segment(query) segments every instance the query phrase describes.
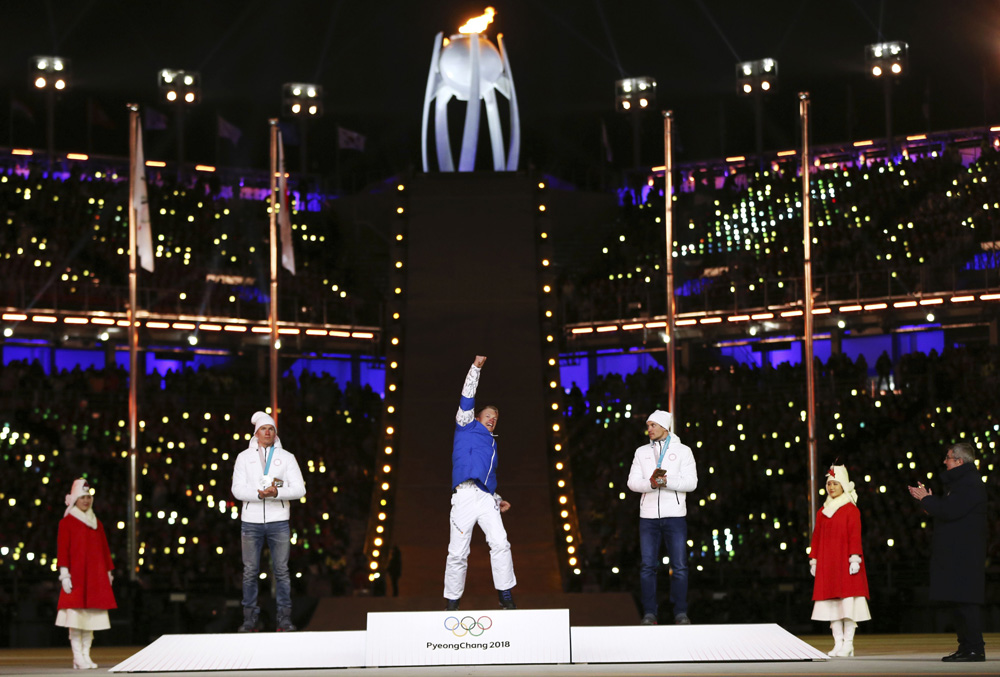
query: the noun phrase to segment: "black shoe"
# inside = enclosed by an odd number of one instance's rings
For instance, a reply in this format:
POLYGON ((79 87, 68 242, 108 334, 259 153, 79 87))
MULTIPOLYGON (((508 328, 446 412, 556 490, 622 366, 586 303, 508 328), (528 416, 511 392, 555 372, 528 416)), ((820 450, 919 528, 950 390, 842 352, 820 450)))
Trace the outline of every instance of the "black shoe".
POLYGON ((240 633, 255 632, 259 632, 263 626, 259 618, 259 611, 244 608, 244 622, 239 627, 237 631, 240 633))
POLYGON ((941 659, 944 662, 986 662, 985 653, 982 652, 966 651, 961 650, 950 655, 946 656, 941 659))
POLYGON ((515 609, 517 608, 512 598, 511 590, 498 590, 498 597, 501 609, 515 609))
POLYGON ((292 623, 291 616, 291 609, 278 609, 276 632, 292 632, 297 631, 297 627, 292 623))
POLYGON ((446 611, 452 611, 459 610, 460 606, 460 598, 458 599, 447 599, 446 611))

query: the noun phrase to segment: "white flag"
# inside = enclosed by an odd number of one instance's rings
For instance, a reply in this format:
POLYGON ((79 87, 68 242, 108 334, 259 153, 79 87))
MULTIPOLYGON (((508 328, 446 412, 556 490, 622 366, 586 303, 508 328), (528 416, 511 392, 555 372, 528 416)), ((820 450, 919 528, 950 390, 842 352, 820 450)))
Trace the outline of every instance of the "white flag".
POLYGON ((280 231, 282 265, 294 275, 296 274, 289 205, 282 134, 279 127, 277 134, 278 146, 278 164, 279 178, 278 182, 279 202, 278 220, 280 231))
POLYGON ((221 117, 221 115, 217 115, 217 129, 219 137, 230 140, 234 146, 238 146, 238 144, 242 135, 242 132, 238 127, 221 117))
POLYGON ((136 123, 136 147, 134 155, 134 164, 131 170, 131 189, 136 222, 137 247, 140 264, 144 269, 150 272, 154 272, 154 256, 148 199, 142 138, 142 125, 136 123))
POLYGON ((361 134, 344 128, 338 127, 338 145, 340 149, 351 149, 361 151, 365 151, 365 145, 366 137, 361 134))

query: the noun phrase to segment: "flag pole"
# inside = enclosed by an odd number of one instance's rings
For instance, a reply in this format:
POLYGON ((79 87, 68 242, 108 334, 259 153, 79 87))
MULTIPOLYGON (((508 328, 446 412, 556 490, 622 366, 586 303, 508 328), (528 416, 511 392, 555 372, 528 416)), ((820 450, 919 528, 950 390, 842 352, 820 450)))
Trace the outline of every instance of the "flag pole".
POLYGON ((676 398, 676 353, 674 279, 673 262, 673 202, 672 198, 673 188, 672 180, 673 164, 673 111, 663 111, 665 163, 664 168, 665 233, 666 303, 666 330, 668 406, 675 422, 677 421, 676 398))
POLYGON ((270 129, 270 184, 271 198, 269 214, 270 272, 270 306, 269 313, 270 335, 270 389, 271 415, 277 424, 278 418, 278 305, 277 299, 278 287, 278 255, 277 216, 279 200, 278 191, 278 119, 272 117, 269 121, 270 129))
POLYGON ((811 205, 810 180, 811 168, 809 138, 809 115, 810 101, 808 92, 799 92, 799 107, 802 135, 802 145, 800 162, 803 220, 804 272, 804 335, 807 399, 807 440, 809 483, 810 534, 815 528, 815 521, 818 508, 818 461, 815 416, 816 403, 815 398, 815 371, 813 353, 813 286, 812 279, 810 215, 811 205))
POLYGON ((128 407, 130 436, 128 488, 129 492, 128 532, 129 570, 129 580, 135 582, 138 576, 137 517, 137 449, 138 427, 137 395, 138 387, 138 338, 136 322, 137 294, 137 210, 139 206, 135 202, 137 174, 136 169, 138 140, 139 108, 138 104, 128 104, 130 123, 129 144, 130 154, 129 217, 129 301, 127 311, 129 350, 129 388, 128 407))

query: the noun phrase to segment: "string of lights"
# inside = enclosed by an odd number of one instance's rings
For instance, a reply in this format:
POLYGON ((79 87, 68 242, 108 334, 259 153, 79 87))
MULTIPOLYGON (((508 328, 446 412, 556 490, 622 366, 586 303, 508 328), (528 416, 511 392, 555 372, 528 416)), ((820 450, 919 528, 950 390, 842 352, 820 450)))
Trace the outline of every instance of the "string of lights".
POLYGON ((561 385, 559 353, 562 342, 559 338, 555 287, 557 276, 552 265, 554 250, 549 233, 551 227, 549 210, 546 204, 546 185, 543 180, 537 184, 536 198, 538 202, 536 221, 539 265, 541 327, 544 339, 541 347, 546 383, 548 445, 550 464, 550 480, 552 484, 553 514, 558 518, 555 539, 564 581, 581 574, 578 552, 581 546, 580 531, 573 482, 569 450, 566 446, 567 438, 563 427, 564 405, 561 385))
POLYGON ((402 394, 402 333, 405 298, 406 272, 405 265, 407 249, 406 233, 408 221, 406 187, 402 182, 396 185, 397 194, 393 234, 390 247, 391 270, 389 276, 392 293, 387 305, 387 321, 386 332, 388 339, 384 346, 387 370, 382 433, 379 445, 383 452, 375 465, 376 478, 364 548, 370 570, 369 580, 374 581, 382 576, 389 554, 387 544, 391 542, 392 511, 394 507, 395 488, 394 465, 398 456, 398 445, 395 441, 395 429, 398 424, 398 409, 402 394))

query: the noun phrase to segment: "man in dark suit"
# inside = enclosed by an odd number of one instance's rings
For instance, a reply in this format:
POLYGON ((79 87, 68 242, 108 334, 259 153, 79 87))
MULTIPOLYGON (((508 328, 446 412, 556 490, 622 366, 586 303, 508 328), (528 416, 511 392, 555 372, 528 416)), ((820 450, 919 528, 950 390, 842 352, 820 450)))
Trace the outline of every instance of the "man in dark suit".
POLYGON ((930 599, 947 603, 951 607, 960 646, 956 652, 942 658, 943 662, 985 662, 985 648, 982 631, 982 607, 985 595, 985 570, 987 531, 987 500, 986 489, 975 463, 975 450, 969 443, 958 443, 948 449, 944 462, 947 469, 941 476, 945 495, 935 495, 921 484, 909 488, 909 492, 934 519, 934 528, 930 566, 930 599))

